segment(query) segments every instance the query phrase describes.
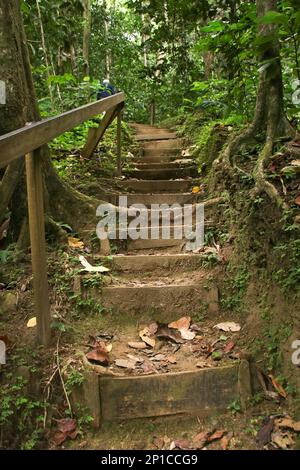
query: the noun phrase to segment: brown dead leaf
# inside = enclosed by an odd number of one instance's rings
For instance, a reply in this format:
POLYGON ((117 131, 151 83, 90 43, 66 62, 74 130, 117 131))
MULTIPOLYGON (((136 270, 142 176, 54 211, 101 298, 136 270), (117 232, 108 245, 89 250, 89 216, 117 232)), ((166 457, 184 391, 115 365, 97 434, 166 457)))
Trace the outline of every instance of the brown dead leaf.
POLYGON ((110 365, 110 361, 109 357, 108 352, 105 345, 103 347, 103 344, 99 343, 96 347, 86 354, 86 358, 90 361, 94 361, 103 366, 108 366, 110 365))
POLYGON ((228 431, 224 430, 218 430, 214 432, 212 432, 214 433, 210 435, 208 439, 208 442, 212 442, 216 440, 220 440, 226 433, 228 431))
POLYGON ((129 341, 128 346, 133 349, 142 350, 147 348, 147 346, 145 342, 130 342, 129 341))
POLYGON ((201 432, 192 438, 192 442, 194 448, 195 446, 195 449, 200 450, 205 446, 211 433, 206 431, 201 432))
POLYGON ((147 328, 149 331, 151 335, 153 335, 157 333, 158 328, 158 324, 154 322, 150 324, 147 328))
POLYGON ((230 342, 225 346, 223 350, 225 354, 227 354, 231 352, 234 348, 235 347, 235 343, 231 341, 232 342, 230 342))
POLYGON ((114 361, 117 367, 129 369, 135 369, 137 362, 136 360, 130 359, 118 359, 114 361))
POLYGON ((190 326, 191 322, 191 317, 182 317, 182 318, 169 324, 168 327, 173 329, 182 330, 180 329, 188 330, 190 326))
POLYGON ((170 364, 176 364, 177 362, 177 361, 176 357, 173 355, 169 356, 168 355, 167 359, 170 364))
POLYGON ((179 331, 176 331, 172 329, 168 328, 168 326, 164 325, 162 326, 160 326, 157 333, 157 338, 165 339, 170 340, 178 344, 180 344, 184 342, 179 331))
POLYGON ((284 450, 286 450, 293 446, 295 443, 295 441, 290 433, 286 432, 284 433, 278 432, 274 432, 271 437, 272 443, 273 444, 275 444, 277 448, 284 450))
POLYGON ((233 437, 233 432, 229 433, 221 439, 220 443, 221 449, 225 451, 228 450, 229 445, 231 440, 233 437))
POLYGON ((64 418, 64 419, 57 420, 57 424, 58 430, 55 432, 54 437, 54 441, 57 446, 59 446, 69 438, 73 440, 78 436, 79 432, 77 428, 77 423, 75 419, 68 418, 64 418))
POLYGON ((154 437, 152 441, 153 444, 157 449, 162 450, 163 450, 164 446, 164 439, 160 437, 154 437))
POLYGON ((68 244, 70 248, 77 249, 83 249, 84 247, 84 243, 80 240, 76 238, 73 237, 69 237, 68 240, 68 244))
POLYGON ((150 330, 147 328, 145 328, 139 332, 139 335, 143 342, 152 347, 153 348, 155 347, 156 343, 155 339, 154 338, 150 338, 151 334, 150 330))
POLYGON ((222 322, 224 323, 219 323, 213 327, 222 331, 229 332, 237 332, 241 330, 241 326, 238 324, 234 322, 222 322))
POLYGON ((178 439, 180 440, 176 440, 171 443, 170 450, 174 450, 176 448, 182 450, 187 450, 191 449, 191 445, 189 441, 185 439, 178 439))
POLYGON ((275 422, 276 428, 282 429, 287 428, 285 429, 290 429, 296 432, 300 432, 300 421, 296 422, 290 417, 285 417, 287 418, 278 419, 277 418, 275 422))
POLYGON ((295 199, 295 203, 300 206, 300 196, 299 196, 295 199))
POLYGON ((272 374, 269 374, 269 378, 271 379, 272 384, 274 388, 278 393, 278 394, 284 398, 287 398, 287 394, 284 389, 281 385, 275 378, 272 374))
POLYGON ((163 361, 167 359, 165 355, 163 354, 157 354, 149 360, 154 361, 163 361))
POLYGON ((65 434, 59 431, 56 431, 54 434, 53 439, 56 446, 60 446, 61 445, 66 441, 67 437, 65 434))
POLYGON ((263 446, 271 442, 271 437, 274 427, 274 422, 275 422, 274 418, 267 417, 264 421, 262 426, 258 432, 256 438, 257 443, 261 446, 263 446))

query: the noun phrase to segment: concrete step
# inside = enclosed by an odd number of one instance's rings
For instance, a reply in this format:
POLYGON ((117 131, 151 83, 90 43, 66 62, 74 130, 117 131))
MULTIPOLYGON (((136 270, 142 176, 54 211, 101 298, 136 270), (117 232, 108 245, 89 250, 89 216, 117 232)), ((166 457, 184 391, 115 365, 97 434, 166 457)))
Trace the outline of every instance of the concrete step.
POLYGON ((190 315, 197 314, 201 308, 206 308, 211 315, 218 313, 219 309, 219 293, 218 288, 214 285, 209 285, 206 279, 202 282, 192 283, 184 285, 180 284, 164 285, 156 285, 138 284, 137 286, 121 285, 103 287, 100 291, 96 289, 90 291, 92 296, 99 298, 104 308, 117 315, 128 314, 141 316, 150 311, 157 320, 164 322, 170 322, 179 315, 190 315))
POLYGON ((128 202, 128 206, 139 204, 143 204, 147 207, 149 207, 153 204, 166 204, 171 205, 176 203, 181 205, 188 204, 196 203, 198 199, 197 195, 190 193, 173 193, 167 194, 169 193, 153 194, 135 194, 128 194, 127 196, 128 202))
POLYGON ((169 140, 176 139, 178 138, 176 134, 174 133, 167 132, 165 133, 155 133, 143 134, 139 134, 135 136, 135 140, 139 142, 148 141, 165 140, 169 140))
POLYGON ((177 161, 180 157, 180 152, 173 155, 169 154, 160 154, 150 155, 146 156, 144 155, 139 158, 136 159, 136 163, 168 163, 177 161))
POLYGON ((163 155, 176 156, 178 159, 181 155, 182 150, 181 147, 176 147, 172 148, 147 148, 143 150, 143 156, 146 157, 152 157, 154 156, 159 157, 163 155))
POLYGON ((203 255, 199 254, 157 254, 155 255, 141 255, 113 256, 109 258, 101 256, 96 258, 100 262, 114 271, 123 272, 147 272, 154 271, 158 269, 170 270, 171 269, 195 269, 201 266, 203 259, 203 255))
POLYGON ((193 186, 197 186, 201 183, 199 179, 175 180, 142 180, 129 179, 118 182, 118 185, 120 188, 134 191, 145 194, 146 193, 163 193, 186 192, 192 189, 193 186))
POLYGON ((196 167, 187 167, 185 168, 176 168, 154 169, 140 169, 127 171, 126 174, 133 178, 136 178, 146 180, 164 180, 182 178, 189 176, 192 177, 197 177, 198 172, 196 167))
POLYGON ((160 140, 144 142, 142 144, 142 148, 145 149, 163 149, 182 148, 183 146, 183 139, 175 139, 171 140, 160 140))
POLYGON ((196 164, 194 160, 190 159, 180 159, 182 160, 177 160, 172 162, 144 163, 139 162, 135 164, 135 168, 142 170, 147 169, 167 169, 180 168, 184 168, 187 166, 195 166, 196 164))

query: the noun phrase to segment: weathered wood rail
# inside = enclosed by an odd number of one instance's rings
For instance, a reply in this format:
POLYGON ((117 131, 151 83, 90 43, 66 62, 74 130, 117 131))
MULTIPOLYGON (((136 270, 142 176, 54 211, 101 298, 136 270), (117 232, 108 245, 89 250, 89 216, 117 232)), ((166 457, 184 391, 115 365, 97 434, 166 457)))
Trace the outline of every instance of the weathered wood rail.
POLYGON ((104 112, 106 113, 100 123, 98 129, 91 129, 85 146, 81 153, 87 158, 92 155, 106 130, 117 116, 117 171, 120 175, 122 170, 121 134, 122 112, 125 102, 125 93, 119 93, 90 104, 85 105, 62 114, 31 124, 0 137, 0 168, 5 167, 15 160, 25 156, 29 221, 31 248, 32 265, 34 281, 34 288, 35 308, 37 320, 37 338, 39 343, 45 347, 49 344, 51 335, 50 326, 50 308, 48 290, 47 265, 45 233, 42 163, 41 154, 41 148, 55 138, 99 114, 104 112))

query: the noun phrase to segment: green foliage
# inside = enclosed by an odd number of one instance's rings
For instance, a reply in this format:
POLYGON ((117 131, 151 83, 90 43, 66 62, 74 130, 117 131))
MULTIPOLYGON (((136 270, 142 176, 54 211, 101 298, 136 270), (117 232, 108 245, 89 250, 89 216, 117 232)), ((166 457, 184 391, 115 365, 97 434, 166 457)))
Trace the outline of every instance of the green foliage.
POLYGON ((274 249, 274 253, 279 261, 278 265, 282 266, 274 272, 274 277, 276 281, 280 284, 285 291, 290 292, 292 291, 294 294, 299 295, 300 293, 300 239, 294 239, 284 244, 277 245, 274 249))
POLYGON ((237 398, 232 401, 232 402, 228 407, 229 410, 234 414, 240 413, 242 410, 241 401, 240 403, 240 398, 237 398))
POLYGON ((289 322, 285 322, 279 326, 270 324, 265 329, 263 336, 264 340, 263 345, 263 349, 265 350, 266 366, 269 371, 275 371, 279 370, 282 365, 282 347, 284 343, 291 335, 293 330, 291 325, 289 322))
POLYGON ((224 292, 221 300, 221 304, 224 309, 234 310, 240 313, 243 303, 243 299, 247 288, 248 282, 250 278, 250 274, 248 266, 241 266, 233 272, 229 272, 229 278, 224 288, 224 292))
POLYGON ((4 378, 4 382, 1 386, 0 391, 0 422, 1 446, 5 447, 7 442, 13 439, 15 443, 15 448, 20 448, 25 450, 29 450, 35 448, 43 433, 42 425, 44 408, 45 404, 38 400, 29 397, 26 388, 27 382, 21 377, 13 377, 12 374, 5 374, 4 378))

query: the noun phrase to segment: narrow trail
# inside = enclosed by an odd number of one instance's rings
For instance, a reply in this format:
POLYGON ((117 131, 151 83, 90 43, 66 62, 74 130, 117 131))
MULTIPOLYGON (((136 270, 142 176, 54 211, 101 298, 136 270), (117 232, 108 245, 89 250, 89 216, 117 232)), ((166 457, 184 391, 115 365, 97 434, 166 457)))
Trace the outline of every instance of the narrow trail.
MULTIPOLYGON (((218 290, 213 282, 208 283, 206 273, 198 269, 204 255, 185 251, 186 239, 176 239, 174 235, 175 227, 183 224, 182 219, 177 222, 171 215, 170 228, 170 239, 164 239, 162 235, 162 218, 159 219, 159 239, 151 239, 149 227, 149 239, 128 240, 126 254, 121 256, 113 256, 114 269, 121 273, 114 285, 104 288, 102 293, 105 307, 119 313, 137 313, 154 312, 163 321, 174 321, 176 315, 187 314, 187 304, 191 312, 198 312, 201 305, 207 305, 210 313, 218 312, 218 290)), ((135 124, 136 138, 141 148, 141 154, 136 160, 134 169, 128 174, 128 178, 119 183, 126 191, 133 191, 126 194, 128 198, 128 205, 144 204, 148 209, 153 204, 183 205, 196 203, 199 195, 192 193, 192 187, 201 184, 197 176, 197 169, 192 159, 182 157, 182 140, 169 130, 156 128, 146 125, 135 124)))
MULTIPOLYGON (((219 310, 218 266, 208 268, 204 265, 205 253, 186 251, 187 240, 173 237, 177 220, 170 220, 171 237, 164 239, 161 232, 159 239, 129 239, 119 253, 109 257, 99 256, 103 263, 110 267, 113 274, 101 288, 93 291, 108 314, 107 330, 112 340, 109 369, 83 361, 90 372, 82 394, 76 397, 76 401, 89 408, 94 418, 94 428, 101 428, 101 440, 90 444, 92 449, 101 446, 134 446, 152 448, 151 436, 147 436, 147 444, 134 443, 135 438, 129 443, 116 423, 122 422, 130 436, 141 435, 141 439, 145 439, 149 422, 139 425, 134 418, 155 419, 161 433, 175 435, 187 431, 191 436, 207 426, 201 418, 219 416, 220 421, 207 424, 209 430, 222 424, 230 405, 235 399, 245 404, 251 394, 249 362, 226 354, 226 345, 230 352, 238 338, 238 333, 227 332, 220 340, 221 332, 214 327, 223 316, 219 310), (167 326, 181 319, 193 322, 187 326, 190 337, 183 337, 181 330, 173 330, 167 326), (149 337, 154 342, 149 344, 141 332, 154 326, 155 330, 149 337), (180 417, 180 426, 176 425, 176 417, 180 417)), ((169 130, 136 124, 136 141, 140 144, 140 155, 136 157, 135 168, 127 172, 126 178, 118 181, 128 199, 128 205, 143 204, 149 209, 152 204, 194 204, 203 198, 203 194, 193 194, 192 187, 201 185, 194 160, 182 157, 183 141, 169 130)), ((228 431, 234 427, 229 418, 228 431)), ((161 229, 162 218, 158 223, 161 229)))

